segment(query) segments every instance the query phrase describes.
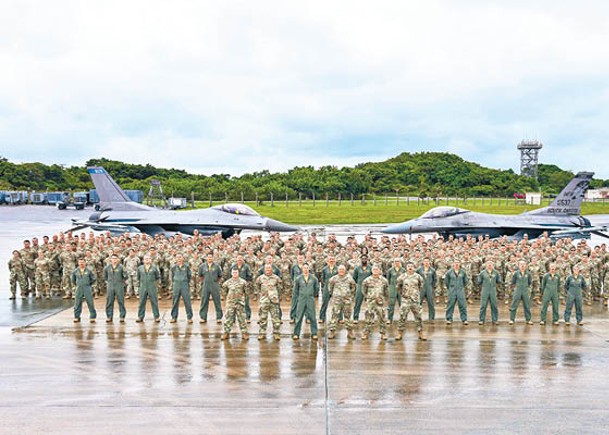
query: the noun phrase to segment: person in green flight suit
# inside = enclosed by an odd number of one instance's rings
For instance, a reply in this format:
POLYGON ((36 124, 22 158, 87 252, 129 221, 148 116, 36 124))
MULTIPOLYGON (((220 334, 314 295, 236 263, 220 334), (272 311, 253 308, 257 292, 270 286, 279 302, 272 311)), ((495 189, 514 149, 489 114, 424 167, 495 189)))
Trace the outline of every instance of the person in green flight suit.
POLYGON ((74 320, 75 323, 80 322, 83 300, 86 300, 90 315, 90 322, 95 323, 96 316, 97 314, 94 305, 92 287, 96 280, 95 276, 92 272, 86 265, 85 258, 78 259, 78 267, 74 269, 71 275, 71 282, 75 289, 74 320))
POLYGON ((527 268, 527 262, 521 259, 518 264, 518 270, 516 270, 512 276, 511 284, 514 289, 512 302, 510 308, 510 319, 509 324, 513 325, 515 321, 516 313, 521 300, 522 302, 525 314, 525 319, 527 324, 532 324, 531 318, 530 301, 530 291, 532 283, 532 276, 530 272, 527 268))
POLYGON ((461 262, 457 259, 453 260, 452 268, 447 271, 444 278, 445 284, 448 291, 448 300, 446 312, 446 324, 452 324, 455 305, 457 302, 461 320, 464 325, 468 325, 467 314, 467 305, 465 295, 465 289, 467 284, 468 278, 464 270, 460 268, 461 262))
POLYGON ((576 315, 576 320, 578 325, 583 325, 583 315, 582 310, 583 300, 582 291, 587 288, 586 281, 580 272, 580 266, 576 264, 573 267, 573 272, 567 279, 565 283, 565 287, 567 291, 567 300, 564 314, 565 326, 570 326, 570 318, 573 305, 575 303, 576 315))
POLYGON ((389 298, 387 318, 387 324, 393 323, 396 301, 397 301, 398 306, 401 306, 401 296, 396 288, 398 279, 400 275, 404 274, 407 270, 402 266, 402 262, 399 258, 394 259, 392 267, 388 269, 386 273, 386 277, 389 283, 389 298))
POLYGON ((304 262, 303 269, 303 273, 297 277, 294 283, 292 299, 296 301, 296 314, 295 325, 292 338, 297 341, 300 337, 302 321, 305 316, 310 323, 311 333, 311 339, 317 340, 317 325, 315 313, 315 294, 318 290, 319 286, 318 280, 314 275, 310 273, 310 268, 308 264, 304 262))
POLYGON ((362 291, 362 287, 363 281, 367 278, 372 275, 372 267, 368 263, 368 258, 366 254, 361 257, 361 265, 356 267, 353 271, 352 276, 357 285, 356 289, 354 310, 353 315, 354 324, 357 324, 359 321, 359 317, 362 304, 363 304, 364 298, 362 291))
POLYGON ((207 321, 208 310, 210 297, 212 298, 216 314, 216 322, 221 325, 223 315, 220 297, 220 281, 223 275, 220 266, 213 262, 213 254, 207 254, 206 262, 202 263, 199 268, 198 275, 202 282, 202 287, 201 292, 202 296, 199 314, 200 318, 200 323, 206 323, 207 321))
POLYGON ((494 267, 494 261, 490 260, 487 260, 485 268, 479 273, 477 280, 478 284, 481 288, 481 302, 479 318, 479 325, 483 325, 485 321, 487 308, 490 302, 491 319, 494 326, 498 323, 497 287, 501 282, 501 277, 494 267))
POLYGON ((552 320, 554 325, 559 325, 559 301, 560 283, 561 279, 559 274, 557 272, 557 268, 555 263, 550 263, 549 270, 543 277, 541 285, 542 299, 542 306, 540 314, 541 319, 539 324, 544 326, 546 322, 547 310, 550 303, 552 304, 552 320))
POLYGON ((434 298, 437 281, 437 275, 435 269, 431 266, 431 262, 429 258, 425 258, 423 261, 423 265, 417 269, 417 273, 423 278, 423 289, 421 293, 420 300, 421 306, 426 299, 428 310, 428 318, 431 324, 435 319, 435 305, 434 298))
POLYGON ((103 276, 107 286, 106 316, 107 316, 106 322, 111 323, 113 319, 114 307, 114 301, 116 298, 119 308, 120 322, 123 323, 126 317, 125 300, 125 283, 128 277, 126 270, 123 267, 117 254, 111 254, 111 263, 103 268, 103 276))
POLYGON ((330 299, 330 295, 328 289, 328 285, 330 278, 338 274, 338 269, 336 265, 336 258, 333 256, 329 256, 327 264, 322 270, 321 274, 322 294, 322 305, 320 309, 320 323, 326 322, 326 314, 330 299))
POLYGON ((185 264, 183 254, 177 254, 176 258, 176 262, 171 269, 170 272, 172 287, 172 299, 171 318, 170 323, 176 323, 179 312, 179 304, 180 298, 183 300, 188 324, 192 323, 193 313, 191 301, 190 286, 190 282, 192 278, 192 272, 189 266, 185 264))
MULTIPOLYGON (((292 282, 294 283, 297 277, 303 273, 304 259, 304 255, 297 255, 297 263, 292 266, 290 273, 292 282)), ((291 302, 290 313, 290 323, 293 324, 295 323, 296 313, 296 302, 293 298, 291 302)), ((282 275, 277 275, 280 276, 282 275)))
POLYGON ((162 278, 159 270, 152 262, 151 256, 147 253, 144 257, 144 263, 138 267, 139 296, 140 298, 136 322, 139 323, 143 322, 145 315, 146 303, 149 298, 153 313, 155 322, 160 323, 160 317, 158 305, 158 281, 162 278))

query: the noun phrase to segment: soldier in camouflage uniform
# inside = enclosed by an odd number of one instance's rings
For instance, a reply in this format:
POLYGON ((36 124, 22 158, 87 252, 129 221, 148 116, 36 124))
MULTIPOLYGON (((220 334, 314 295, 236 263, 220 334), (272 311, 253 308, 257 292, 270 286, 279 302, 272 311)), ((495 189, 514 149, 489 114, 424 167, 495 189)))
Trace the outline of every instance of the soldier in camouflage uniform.
POLYGON ((518 261, 515 255, 510 255, 508 261, 504 264, 505 272, 505 279, 506 279, 504 288, 505 290, 505 297, 504 304, 507 305, 510 303, 512 296, 513 292, 513 288, 510 283, 511 283, 512 277, 518 268, 518 261))
POLYGON ((438 279, 438 284, 435 289, 436 297, 435 303, 439 304, 442 297, 443 297, 446 304, 447 299, 445 291, 446 291, 445 280, 445 275, 448 270, 448 264, 445 258, 444 252, 440 252, 438 256, 435 260, 433 266, 436 272, 438 279))
POLYGON ((238 270, 238 276, 246 281, 248 285, 248 290, 245 295, 245 312, 246 322, 250 324, 251 315, 251 311, 249 294, 251 290, 251 286, 253 281, 253 274, 248 264, 245 263, 243 255, 238 255, 235 263, 231 265, 231 270, 238 270))
POLYGON ((482 262, 482 258, 480 254, 479 250, 476 249, 471 256, 471 261, 472 265, 471 269, 472 293, 472 298, 476 299, 480 299, 481 295, 481 287, 477 279, 483 267, 482 262))
POLYGON ((497 291, 499 296, 500 294, 502 298, 509 303, 509 298, 506 294, 508 290, 509 284, 506 284, 505 280, 506 276, 505 263, 501 257, 499 251, 494 251, 491 258, 493 262, 494 270, 496 270, 502 282, 497 284, 497 291))
POLYGON ((61 281, 60 272, 61 264, 59 258, 59 254, 56 250, 55 245, 49 244, 46 250, 45 255, 49 262, 49 270, 50 284, 51 292, 56 295, 60 294, 60 289, 61 281))
POLYGON ((283 252, 281 256, 281 259, 277 262, 277 266, 281 272, 282 284, 281 298, 291 302, 291 294, 293 286, 292 277, 291 278, 292 261, 287 253, 283 252))
POLYGON ((249 337, 247 330, 247 326, 245 318, 245 299, 248 285, 247 281, 239 277, 239 270, 235 268, 231 270, 232 277, 222 284, 222 289, 224 293, 226 302, 226 314, 224 324, 224 332, 221 337, 222 341, 228 339, 228 337, 236 318, 239 324, 243 340, 247 340, 249 337))
POLYGON ((600 297, 601 289, 601 280, 602 260, 598 254, 596 250, 591 252, 590 256, 591 270, 591 288, 592 298, 594 301, 598 301, 600 297))
POLYGON ((26 299, 28 290, 26 274, 25 265, 22 259, 19 251, 15 250, 13 252, 13 257, 9 260, 8 265, 10 276, 9 278, 11 295, 9 299, 13 301, 16 297, 16 293, 17 283, 19 284, 22 299, 26 299))
POLYGON ((63 299, 68 299, 73 298, 73 286, 71 278, 72 271, 76 270, 77 255, 73 251, 76 246, 70 243, 66 243, 63 251, 59 256, 61 264, 62 270, 62 280, 61 282, 63 294, 64 294, 63 299))
POLYGON ((343 315, 345 327, 348 330, 348 339, 356 339, 353 330, 353 322, 351 318, 352 310, 356 287, 356 283, 350 275, 346 273, 346 268, 343 264, 337 267, 337 274, 330 278, 328 282, 328 291, 330 299, 332 303, 331 319, 329 325, 329 332, 328 339, 334 339, 337 325, 340 319, 343 315))
POLYGON ((272 264, 266 264, 264 270, 264 274, 259 275, 255 281, 255 289, 259 296, 259 307, 258 320, 259 330, 258 341, 265 338, 268 322, 268 318, 270 315, 273 326, 273 336, 275 340, 280 340, 281 319, 279 313, 279 297, 282 283, 280 278, 272 272, 272 264))
POLYGON ((34 262, 37 257, 37 250, 31 246, 29 240, 24 240, 24 248, 22 248, 20 252, 21 258, 25 266, 26 281, 28 285, 27 293, 35 296, 36 289, 35 276, 35 267, 34 262))
POLYGON ((397 281, 397 290, 401 296, 402 302, 400 309, 400 317, 398 323, 398 334, 395 340, 401 340, 406 327, 408 313, 412 312, 416 320, 419 340, 425 341, 426 339, 423 335, 422 312, 420 300, 424 282, 422 276, 415 272, 414 264, 409 262, 406 267, 406 273, 400 275, 397 281))
POLYGON ((36 299, 40 299, 44 296, 46 299, 50 299, 50 261, 46 258, 43 250, 38 250, 38 258, 34 261, 35 266, 35 270, 36 286, 38 293, 36 296, 36 299))
POLYGON ((92 251, 87 249, 84 259, 85 259, 85 263, 87 267, 95 277, 94 283, 91 284, 92 291, 93 293, 94 299, 97 299, 100 293, 99 286, 100 280, 101 282, 101 277, 98 273, 98 269, 97 265, 98 263, 97 258, 93 256, 92 251))
MULTIPOLYGON (((193 300, 200 300, 201 296, 201 282, 195 274, 190 282, 190 290, 193 300)), ((189 267, 191 271, 198 271, 203 261, 203 260, 196 249, 190 257, 187 262, 189 267)))
MULTIPOLYGON (((556 271, 560 278, 560 282, 566 282, 567 277, 571 275, 571 265, 561 254, 556 260, 555 264, 557 269, 556 271)), ((566 294, 564 287, 560 289, 559 296, 560 301, 564 306, 566 299, 566 294)))
POLYGON ((471 259, 467 250, 463 255, 461 259, 461 267, 469 278, 466 285, 465 290, 466 299, 468 304, 472 304, 473 291, 472 274, 472 269, 473 267, 471 259))
POLYGON ((586 305, 592 305, 593 296, 591 291, 592 277, 592 265, 589 260, 589 257, 583 256, 578 264, 581 274, 586 282, 585 290, 583 293, 583 297, 586 305))
POLYGON ((367 340, 374 326, 378 326, 382 341, 387 339, 387 329, 386 320, 385 300, 388 296, 388 290, 389 284, 386 278, 380 275, 381 269, 377 266, 372 266, 372 275, 362 281, 362 295, 367 304, 366 319, 366 324, 363 332, 362 339, 367 340))
POLYGON ((129 249, 129 253, 127 257, 123 260, 123 264, 125 268, 127 274, 126 289, 126 294, 125 298, 128 299, 139 296, 138 268, 141 263, 140 258, 136 254, 135 249, 129 249))
POLYGON ((531 294, 531 298, 537 305, 541 305, 541 294, 540 290, 541 286, 541 271, 539 259, 535 256, 533 256, 529 264, 528 268, 530 272, 532 277, 531 294))

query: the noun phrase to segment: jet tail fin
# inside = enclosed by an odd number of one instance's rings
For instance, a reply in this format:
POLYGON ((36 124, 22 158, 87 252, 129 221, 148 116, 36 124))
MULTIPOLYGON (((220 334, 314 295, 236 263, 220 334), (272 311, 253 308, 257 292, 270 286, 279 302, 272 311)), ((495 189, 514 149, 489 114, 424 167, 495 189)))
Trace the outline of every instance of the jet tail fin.
POLYGON ((88 167, 87 170, 92 179, 93 182, 100 200, 100 207, 103 209, 109 209, 122 211, 125 210, 146 210, 151 209, 144 205, 132 201, 103 167, 88 167))
POLYGON ((579 172, 559 194, 549 206, 529 212, 533 214, 570 215, 581 215, 581 204, 594 174, 593 172, 579 172))

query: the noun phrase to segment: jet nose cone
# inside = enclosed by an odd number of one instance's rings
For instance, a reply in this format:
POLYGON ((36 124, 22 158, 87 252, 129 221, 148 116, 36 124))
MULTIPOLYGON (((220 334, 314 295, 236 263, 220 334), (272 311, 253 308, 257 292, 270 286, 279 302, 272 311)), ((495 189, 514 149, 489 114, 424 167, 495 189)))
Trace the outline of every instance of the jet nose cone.
POLYGON ((403 234, 408 233, 412 231, 412 228, 409 222, 404 223, 391 225, 380 231, 383 233, 388 234, 403 234))
POLYGON ((267 219, 265 227, 265 230, 271 232, 294 232, 299 231, 299 227, 292 226, 276 220, 271 219, 267 219))

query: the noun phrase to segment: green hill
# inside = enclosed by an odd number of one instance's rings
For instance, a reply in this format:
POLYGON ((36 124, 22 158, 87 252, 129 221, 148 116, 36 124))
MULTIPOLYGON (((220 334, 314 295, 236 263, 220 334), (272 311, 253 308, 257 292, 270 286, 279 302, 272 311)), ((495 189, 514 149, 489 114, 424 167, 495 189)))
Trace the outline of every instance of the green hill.
MULTIPOLYGON (((183 170, 158 168, 151 165, 128 164, 103 158, 89 160, 81 167, 66 167, 36 163, 14 164, 0 157, 0 189, 53 190, 85 190, 93 187, 85 166, 97 165, 104 166, 123 188, 148 190, 150 179, 155 178, 160 180, 166 193, 189 197, 193 191, 197 199, 207 199, 210 194, 216 199, 224 198, 227 193, 230 200, 240 200, 242 192, 245 199, 253 199, 257 196, 267 199, 272 192, 277 199, 284 199, 286 194, 292 199, 300 196, 323 198, 326 194, 335 199, 339 194, 344 198, 365 193, 392 194, 398 191, 400 195, 440 197, 445 196, 510 196, 516 191, 539 190, 548 193, 558 193, 574 174, 553 165, 539 164, 539 182, 516 174, 511 170, 500 170, 487 168, 450 153, 422 152, 418 153, 404 153, 382 162, 369 162, 350 167, 323 166, 317 169, 311 166, 295 167, 285 172, 274 173, 264 170, 235 177, 225 174, 204 175, 190 174, 183 170)), ((609 186, 609 180, 593 180, 592 187, 609 186)))

